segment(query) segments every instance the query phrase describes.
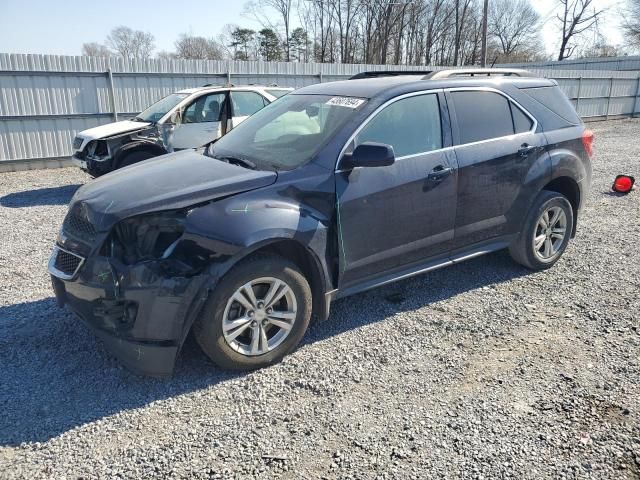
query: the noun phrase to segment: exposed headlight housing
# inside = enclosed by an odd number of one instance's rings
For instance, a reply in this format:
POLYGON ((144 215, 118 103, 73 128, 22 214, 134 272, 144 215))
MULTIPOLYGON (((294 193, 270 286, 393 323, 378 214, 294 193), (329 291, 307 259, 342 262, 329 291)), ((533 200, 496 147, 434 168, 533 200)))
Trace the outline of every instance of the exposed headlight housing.
POLYGON ((137 216, 122 220, 115 226, 106 244, 107 254, 129 265, 144 261, 165 259, 170 257, 184 231, 184 225, 187 211, 171 211, 137 216))

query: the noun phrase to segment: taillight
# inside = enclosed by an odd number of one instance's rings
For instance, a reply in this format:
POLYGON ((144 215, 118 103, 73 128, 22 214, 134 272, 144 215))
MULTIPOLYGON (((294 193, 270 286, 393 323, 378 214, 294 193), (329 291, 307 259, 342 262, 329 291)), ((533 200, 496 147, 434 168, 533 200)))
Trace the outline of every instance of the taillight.
POLYGON ((593 148, 594 136, 594 132, 590 130, 585 130, 582 136, 582 139, 583 145, 589 157, 593 157, 593 148))
POLYGON ((627 175, 618 175, 615 179, 612 189, 616 192, 622 193, 626 193, 630 192, 633 188, 635 181, 634 177, 627 175))

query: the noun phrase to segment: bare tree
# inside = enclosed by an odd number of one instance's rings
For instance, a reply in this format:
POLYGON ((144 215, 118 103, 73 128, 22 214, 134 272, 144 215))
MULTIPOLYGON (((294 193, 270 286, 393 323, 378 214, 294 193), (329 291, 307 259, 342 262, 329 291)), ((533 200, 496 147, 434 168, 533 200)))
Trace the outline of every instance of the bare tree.
POLYGON ((271 8, 277 12, 284 28, 284 33, 281 37, 281 41, 285 48, 285 55, 286 61, 290 61, 290 31, 292 8, 293 0, 253 0, 245 4, 245 13, 260 23, 263 28, 275 31, 280 30, 271 21, 268 15, 264 11, 265 8, 271 8))
POLYGON ((471 6, 472 0, 455 0, 455 6, 454 10, 455 14, 455 31, 454 50, 453 65, 457 66, 459 61, 460 51, 462 45, 463 33, 468 16, 469 11, 471 6))
POLYGON ((138 30, 135 31, 128 27, 124 26, 120 26, 113 29, 107 37, 107 45, 121 56, 128 59, 145 59, 150 58, 155 47, 155 40, 152 34, 138 30))
POLYGON ((562 26, 562 39, 558 56, 558 60, 561 61, 570 57, 574 53, 576 46, 571 44, 571 40, 582 33, 595 27, 604 10, 596 10, 593 4, 593 0, 557 0, 562 11, 556 16, 562 26))
POLYGON ((640 0, 627 0, 627 7, 624 13, 624 19, 622 24, 626 42, 631 48, 640 49, 640 0))
POLYGON ((490 3, 489 26, 489 32, 496 40, 500 47, 500 54, 501 60, 510 61, 510 57, 518 53, 524 45, 540 43, 539 34, 540 16, 532 6, 529 0, 494 0, 490 3))
POLYGON ((104 45, 96 42, 91 42, 82 44, 82 56, 103 57, 109 57, 113 56, 113 52, 104 45))
MULTIPOLYGON (((245 5, 245 14, 263 26, 262 31, 273 30, 277 35, 286 59, 304 61, 393 64, 472 65, 481 63, 483 2, 479 0, 252 0, 245 5), (300 26, 287 32, 293 14, 300 26)), ((531 5, 532 0, 491 0, 490 33, 488 49, 491 53, 490 59, 517 61, 540 58, 539 18, 531 5)), ((273 35, 257 35, 239 26, 233 26, 221 35, 218 41, 226 56, 233 58, 278 58, 276 41, 273 35)), ((591 0, 565 0, 570 2, 591 0)))
POLYGON ((213 39, 209 39, 198 36, 193 36, 182 33, 175 43, 176 53, 176 58, 185 59, 196 59, 219 60, 224 58, 224 52, 218 43, 213 39))

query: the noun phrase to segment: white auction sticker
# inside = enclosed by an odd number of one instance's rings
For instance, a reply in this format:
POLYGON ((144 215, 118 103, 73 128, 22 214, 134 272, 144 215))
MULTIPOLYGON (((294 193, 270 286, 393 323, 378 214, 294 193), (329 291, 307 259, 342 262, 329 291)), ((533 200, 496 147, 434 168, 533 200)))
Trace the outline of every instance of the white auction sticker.
POLYGON ((341 106, 354 109, 358 107, 363 104, 365 100, 359 98, 347 97, 333 97, 325 103, 329 105, 341 106))

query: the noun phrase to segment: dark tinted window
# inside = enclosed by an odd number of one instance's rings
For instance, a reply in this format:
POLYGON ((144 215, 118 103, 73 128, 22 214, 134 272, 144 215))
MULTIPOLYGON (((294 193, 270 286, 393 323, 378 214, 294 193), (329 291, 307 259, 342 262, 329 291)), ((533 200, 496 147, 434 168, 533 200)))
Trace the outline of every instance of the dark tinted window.
POLYGON ((460 133, 460 143, 463 144, 506 136, 514 134, 514 130, 509 102, 504 96, 493 92, 475 91, 451 92, 460 133))
POLYGON ((439 106, 437 96, 432 94, 409 97, 395 102, 383 109, 365 126, 355 139, 355 146, 368 141, 384 143, 393 146, 395 154, 398 157, 431 151, 442 147, 442 135, 439 106))
POLYGON ((511 102, 510 103, 513 117, 513 121, 516 133, 520 133, 527 132, 531 130, 533 126, 533 122, 521 109, 511 102))
POLYGON ((574 124, 580 124, 581 121, 570 101, 557 85, 553 87, 543 87, 522 89, 521 91, 525 93, 568 122, 574 124))

